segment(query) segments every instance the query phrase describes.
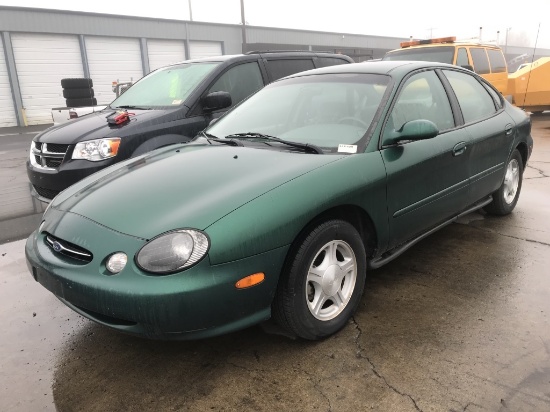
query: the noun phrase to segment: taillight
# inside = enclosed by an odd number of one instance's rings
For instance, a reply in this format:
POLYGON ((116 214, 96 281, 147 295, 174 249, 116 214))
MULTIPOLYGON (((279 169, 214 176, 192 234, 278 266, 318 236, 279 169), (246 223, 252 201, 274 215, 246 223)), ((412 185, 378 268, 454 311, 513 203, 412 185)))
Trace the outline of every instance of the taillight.
POLYGON ((73 119, 78 118, 78 114, 74 111, 69 111, 69 119, 73 119))

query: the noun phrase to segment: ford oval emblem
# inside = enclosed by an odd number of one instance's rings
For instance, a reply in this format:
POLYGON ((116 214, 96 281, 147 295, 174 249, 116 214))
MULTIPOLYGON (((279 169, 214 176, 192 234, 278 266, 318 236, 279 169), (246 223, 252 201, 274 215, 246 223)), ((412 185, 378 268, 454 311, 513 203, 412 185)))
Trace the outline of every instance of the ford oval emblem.
POLYGON ((60 243, 56 241, 54 241, 52 245, 52 246, 54 250, 54 251, 59 252, 62 250, 62 247, 60 243))

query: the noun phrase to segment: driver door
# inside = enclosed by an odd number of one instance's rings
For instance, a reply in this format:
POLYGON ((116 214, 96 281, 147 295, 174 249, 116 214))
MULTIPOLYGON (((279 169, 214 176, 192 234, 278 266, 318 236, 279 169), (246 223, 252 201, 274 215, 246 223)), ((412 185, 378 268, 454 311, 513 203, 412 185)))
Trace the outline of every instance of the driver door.
POLYGON ((468 204, 468 167, 470 136, 463 128, 456 128, 454 115, 444 87, 435 71, 430 70, 415 73, 407 79, 399 91, 389 115, 383 132, 381 153, 385 164, 387 175, 387 192, 390 235, 390 247, 394 247, 441 223, 465 208, 468 204), (394 131, 399 130, 406 122, 418 119, 426 119, 434 122, 441 132, 432 139, 404 142, 400 144, 386 147, 384 143, 394 131))

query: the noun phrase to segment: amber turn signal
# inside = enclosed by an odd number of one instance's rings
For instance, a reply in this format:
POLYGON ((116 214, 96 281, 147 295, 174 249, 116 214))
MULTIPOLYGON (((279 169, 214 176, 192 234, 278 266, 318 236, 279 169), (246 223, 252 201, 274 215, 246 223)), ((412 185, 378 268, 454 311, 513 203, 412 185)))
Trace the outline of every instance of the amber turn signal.
POLYGON ((235 285, 237 289, 243 289, 251 287, 260 284, 265 278, 265 274, 261 272, 259 272, 240 279, 235 285))

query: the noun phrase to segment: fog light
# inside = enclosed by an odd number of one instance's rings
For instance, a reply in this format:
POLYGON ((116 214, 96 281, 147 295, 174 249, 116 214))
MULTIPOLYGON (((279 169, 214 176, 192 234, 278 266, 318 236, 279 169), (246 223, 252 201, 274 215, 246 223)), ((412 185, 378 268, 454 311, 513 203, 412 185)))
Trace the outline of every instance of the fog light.
POLYGON ((107 263, 106 267, 111 273, 116 274, 123 270, 127 262, 127 256, 125 253, 119 252, 110 256, 107 262, 107 263))

